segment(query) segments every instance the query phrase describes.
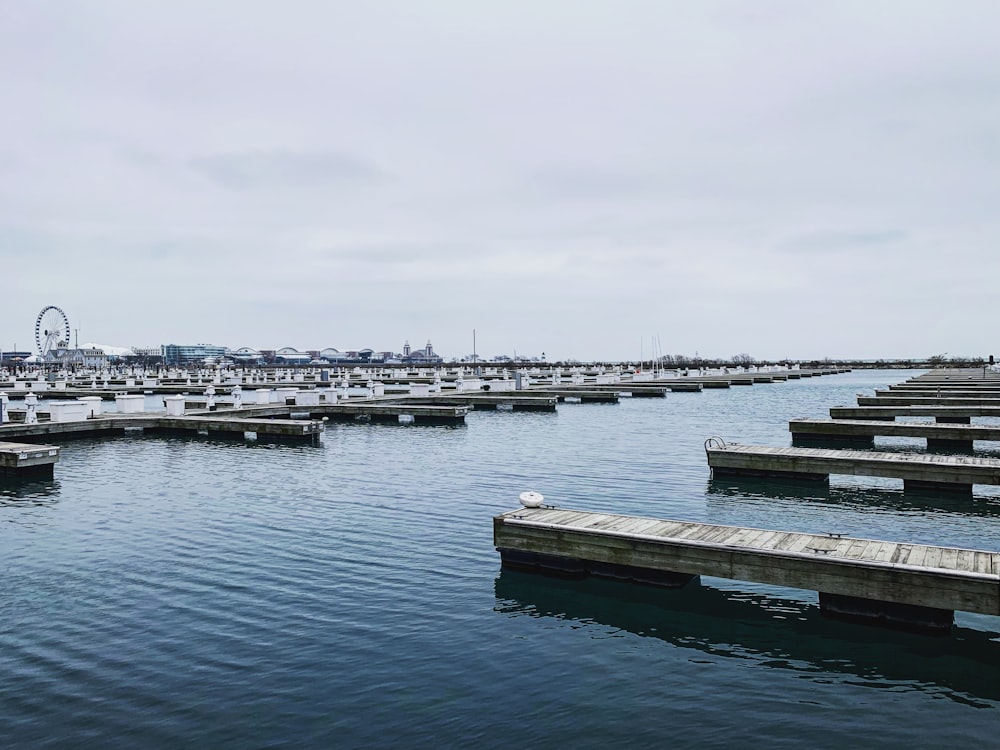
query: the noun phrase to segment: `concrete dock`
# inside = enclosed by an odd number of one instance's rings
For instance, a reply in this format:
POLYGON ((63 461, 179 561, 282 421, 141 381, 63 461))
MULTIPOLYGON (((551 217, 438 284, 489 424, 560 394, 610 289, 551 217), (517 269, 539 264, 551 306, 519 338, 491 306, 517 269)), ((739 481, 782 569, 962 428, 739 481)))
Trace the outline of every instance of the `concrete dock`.
POLYGON ((504 567, 575 576, 594 575, 677 588, 703 575, 819 591, 820 610, 830 616, 946 633, 952 624, 954 610, 1000 615, 1000 553, 995 552, 845 537, 837 534, 822 535, 540 507, 515 510, 493 517, 494 541, 504 567))

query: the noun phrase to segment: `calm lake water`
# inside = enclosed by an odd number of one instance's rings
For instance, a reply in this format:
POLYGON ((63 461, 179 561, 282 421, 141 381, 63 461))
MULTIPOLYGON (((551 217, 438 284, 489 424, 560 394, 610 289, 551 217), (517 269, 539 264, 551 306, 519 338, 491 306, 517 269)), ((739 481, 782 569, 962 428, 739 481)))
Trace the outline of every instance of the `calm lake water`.
MULTIPOLYGON (((473 412, 464 428, 331 424, 320 446, 134 437, 66 443, 53 482, 0 485, 0 747, 201 748, 331 747, 400 748, 772 747, 777 748, 996 747, 1000 730, 1000 619, 959 613, 951 636, 935 639, 821 618, 816 593, 712 578, 680 592, 600 580, 570 581, 502 571, 492 543, 492 515, 516 507, 518 492, 534 488, 555 505, 662 517, 998 549, 1000 494, 977 487, 973 500, 910 499, 893 480, 834 479, 828 489, 710 480, 702 442, 714 434, 736 442, 789 445, 788 418, 828 416, 827 409, 917 373, 866 372, 601 405, 561 404, 557 414, 473 412)), ((923 441, 885 440, 879 446, 919 450, 923 441)))

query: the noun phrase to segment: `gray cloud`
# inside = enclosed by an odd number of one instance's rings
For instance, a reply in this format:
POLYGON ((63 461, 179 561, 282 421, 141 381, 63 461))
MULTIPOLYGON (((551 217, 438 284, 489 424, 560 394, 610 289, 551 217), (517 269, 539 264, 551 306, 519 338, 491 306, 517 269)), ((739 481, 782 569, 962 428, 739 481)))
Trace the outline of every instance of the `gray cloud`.
POLYGON ((87 338, 123 345, 185 340, 259 346, 394 346, 404 338, 431 338, 442 353, 465 353, 472 326, 486 349, 614 359, 635 356, 634 340, 659 330, 666 350, 716 356, 746 350, 757 356, 912 356, 938 351, 983 352, 993 345, 987 328, 970 326, 1000 269, 1000 170, 1000 49, 995 42, 1000 6, 990 0, 954 4, 848 0, 832 3, 647 0, 578 4, 547 0, 525 4, 423 3, 235 2, 110 3, 64 0, 55 15, 37 3, 8 3, 0 29, 0 83, 7 115, 0 120, 0 255, 5 260, 7 327, 0 326, 0 346, 25 339, 38 308, 54 302, 86 326, 87 338))
POLYGON ((372 164, 349 155, 340 153, 279 150, 255 150, 242 152, 221 153, 198 157, 191 160, 192 167, 220 187, 237 190, 260 189, 309 189, 364 185, 386 179, 386 175, 372 164))

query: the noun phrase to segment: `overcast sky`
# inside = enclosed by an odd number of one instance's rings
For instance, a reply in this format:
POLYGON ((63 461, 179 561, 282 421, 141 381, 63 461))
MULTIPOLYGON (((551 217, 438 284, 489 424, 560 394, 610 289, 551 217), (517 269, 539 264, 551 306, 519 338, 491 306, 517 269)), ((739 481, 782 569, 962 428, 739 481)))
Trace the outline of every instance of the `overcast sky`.
POLYGON ((636 359, 658 335, 662 351, 716 357, 898 357, 1000 353, 1000 42, 1000 4, 994 0, 817 2, 612 1, 270 2, 208 0, 39 2, 0 0, 0 250, 3 296, 0 348, 32 348, 35 315, 47 304, 60 305, 83 340, 123 346, 204 343, 232 346, 401 350, 404 340, 456 357, 476 352, 586 359, 636 359))

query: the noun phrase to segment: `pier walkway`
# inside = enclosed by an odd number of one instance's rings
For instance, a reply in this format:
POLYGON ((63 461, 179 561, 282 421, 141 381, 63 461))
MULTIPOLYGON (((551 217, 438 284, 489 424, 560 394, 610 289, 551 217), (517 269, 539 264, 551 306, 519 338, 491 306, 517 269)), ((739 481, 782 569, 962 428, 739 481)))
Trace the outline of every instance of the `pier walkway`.
POLYGON ((713 476, 761 476, 826 482, 831 474, 895 478, 904 480, 904 489, 958 492, 971 494, 973 485, 1000 485, 1000 459, 965 455, 937 455, 794 447, 790 448, 728 444, 716 438, 706 440, 706 453, 713 476))
POLYGON ((967 405, 963 406, 943 406, 897 405, 895 406, 836 406, 829 409, 830 416, 835 419, 874 420, 883 420, 894 421, 897 416, 908 417, 933 417, 940 423, 970 423, 970 418, 1000 417, 1000 406, 967 405))
POLYGON ((248 433, 254 433, 259 437, 268 437, 313 440, 324 431, 323 422, 310 420, 241 418, 230 416, 188 415, 184 416, 167 416, 159 414, 143 414, 123 415, 107 414, 83 420, 63 422, 41 422, 33 424, 11 423, 0 426, 0 440, 16 438, 27 441, 58 438, 63 439, 82 438, 103 435, 123 434, 131 431, 198 434, 212 434, 242 436, 248 433))
POLYGON ((954 610, 1000 615, 1000 553, 995 552, 817 534, 730 526, 543 507, 514 510, 494 517, 494 541, 504 567, 544 571, 573 576, 595 575, 678 588, 701 575, 819 591, 820 608, 828 615, 942 631, 952 626, 954 610))
POLYGON ((930 449, 934 447, 972 451, 974 441, 1000 441, 1000 425, 938 424, 929 424, 909 422, 890 422, 873 420, 821 419, 802 419, 789 420, 789 430, 792 435, 793 445, 805 441, 834 441, 855 444, 873 445, 875 436, 925 438, 930 449))

